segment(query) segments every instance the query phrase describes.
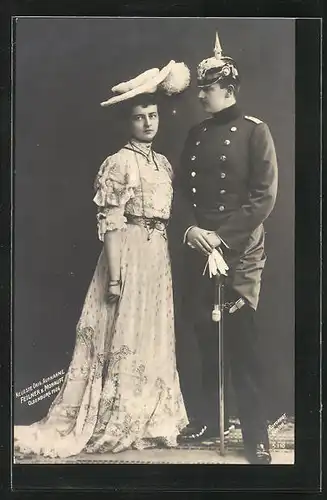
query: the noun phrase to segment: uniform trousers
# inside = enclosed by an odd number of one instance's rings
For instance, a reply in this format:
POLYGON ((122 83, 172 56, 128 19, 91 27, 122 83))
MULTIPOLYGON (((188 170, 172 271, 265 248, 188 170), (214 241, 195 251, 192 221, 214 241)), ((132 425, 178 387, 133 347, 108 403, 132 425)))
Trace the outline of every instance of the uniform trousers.
MULTIPOLYGON (((225 309, 223 313, 225 373, 225 392, 226 396, 229 376, 233 385, 245 448, 258 443, 263 443, 268 447, 267 421, 264 409, 263 364, 259 350, 258 333, 256 322, 256 311, 246 303, 242 308, 231 314, 225 309)), ((201 382, 199 386, 199 394, 193 396, 197 401, 197 406, 192 412, 193 418, 200 420, 214 430, 218 432, 219 424, 218 337, 218 324, 213 322, 211 317, 214 300, 214 292, 215 280, 203 275, 197 263, 203 264, 202 260, 192 259, 192 269, 189 268, 188 279, 184 280, 187 285, 185 293, 186 314, 189 320, 193 320, 193 325, 198 344, 201 360, 198 378, 201 382)), ((223 289, 224 302, 233 302, 239 298, 231 286, 225 285, 223 289)), ((225 429, 227 424, 229 415, 229 402, 227 396, 225 406, 225 429)))

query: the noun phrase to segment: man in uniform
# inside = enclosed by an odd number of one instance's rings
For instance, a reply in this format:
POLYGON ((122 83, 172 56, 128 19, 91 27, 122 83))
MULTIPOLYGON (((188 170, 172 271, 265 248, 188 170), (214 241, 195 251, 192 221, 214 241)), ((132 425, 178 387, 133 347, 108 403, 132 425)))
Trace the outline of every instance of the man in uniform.
POLYGON ((239 73, 234 59, 222 55, 219 39, 216 34, 215 56, 202 61, 197 68, 197 82, 199 89, 199 98, 205 109, 212 116, 190 129, 182 155, 181 164, 176 176, 176 198, 182 223, 185 248, 185 293, 186 313, 197 335, 202 359, 202 373, 198 375, 202 382, 196 413, 188 426, 181 432, 180 441, 188 441, 216 434, 218 430, 217 336, 216 327, 211 318, 211 313, 214 300, 214 280, 203 274, 207 258, 214 249, 218 250, 229 267, 224 286, 224 343, 237 403, 242 432, 245 455, 250 463, 270 464, 271 460, 266 420, 263 409, 261 357, 257 351, 258 341, 255 323, 255 313, 258 305, 261 277, 265 262, 264 235, 263 223, 274 207, 277 191, 277 163, 274 145, 268 126, 256 117, 244 115, 236 103, 236 99, 240 84, 239 73))

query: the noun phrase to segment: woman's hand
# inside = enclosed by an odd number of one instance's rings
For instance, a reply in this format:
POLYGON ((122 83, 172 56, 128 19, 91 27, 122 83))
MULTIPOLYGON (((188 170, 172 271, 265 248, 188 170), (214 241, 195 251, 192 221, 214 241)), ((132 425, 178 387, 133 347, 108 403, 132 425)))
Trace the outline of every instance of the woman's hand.
POLYGON ((115 283, 117 284, 109 284, 108 289, 108 302, 112 304, 113 303, 117 302, 119 300, 121 292, 121 287, 120 283, 115 283))

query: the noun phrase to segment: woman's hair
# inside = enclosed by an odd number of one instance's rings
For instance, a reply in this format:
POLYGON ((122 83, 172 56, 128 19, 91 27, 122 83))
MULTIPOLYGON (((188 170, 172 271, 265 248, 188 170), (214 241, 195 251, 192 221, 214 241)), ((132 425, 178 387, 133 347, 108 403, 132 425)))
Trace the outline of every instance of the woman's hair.
POLYGON ((139 106, 146 107, 152 105, 157 105, 159 108, 160 104, 161 98, 157 92, 153 93, 141 94, 133 98, 126 101, 122 101, 120 104, 119 109, 124 119, 130 118, 132 111, 134 107, 139 106))
POLYGON ((110 119, 111 123, 116 123, 111 133, 117 137, 117 142, 122 143, 129 139, 130 122, 132 114, 133 108, 139 105, 144 107, 152 105, 157 105, 160 109, 160 104, 162 100, 162 96, 157 92, 152 94, 142 94, 130 99, 123 101, 112 107, 110 111, 110 119))

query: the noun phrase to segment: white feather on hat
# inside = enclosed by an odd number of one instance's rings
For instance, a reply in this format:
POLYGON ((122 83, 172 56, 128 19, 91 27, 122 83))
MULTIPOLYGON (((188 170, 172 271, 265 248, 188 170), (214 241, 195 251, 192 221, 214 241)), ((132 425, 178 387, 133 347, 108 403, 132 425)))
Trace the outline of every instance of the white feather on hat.
POLYGON ((112 105, 132 98, 138 95, 148 93, 154 93, 160 88, 168 95, 170 95, 184 91, 190 85, 190 72, 188 67, 183 63, 176 63, 173 59, 169 63, 160 70, 157 68, 153 68, 144 72, 132 79, 114 86, 111 90, 118 94, 101 103, 103 107, 112 105))
POLYGON ((160 71, 158 68, 153 68, 142 73, 138 76, 126 82, 116 85, 111 88, 112 92, 123 93, 130 91, 137 87, 138 85, 142 85, 146 83, 146 82, 159 75, 160 71))

